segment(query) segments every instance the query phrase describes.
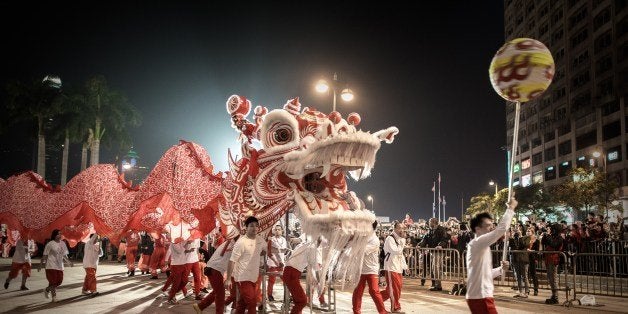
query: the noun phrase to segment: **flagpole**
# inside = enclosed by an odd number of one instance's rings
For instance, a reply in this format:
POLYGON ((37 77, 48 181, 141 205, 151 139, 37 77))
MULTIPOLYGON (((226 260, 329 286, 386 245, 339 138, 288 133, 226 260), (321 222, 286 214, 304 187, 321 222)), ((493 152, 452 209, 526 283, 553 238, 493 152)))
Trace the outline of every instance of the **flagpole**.
POLYGON ((438 201, 439 199, 438 206, 438 218, 439 222, 442 221, 441 218, 441 175, 439 172, 438 181, 439 185, 438 186, 438 201))
POLYGON ((436 201, 435 203, 436 196, 435 181, 433 181, 433 189, 432 187, 433 196, 432 213, 432 218, 435 218, 435 207, 436 201))
POLYGON ((447 219, 446 218, 446 205, 445 196, 443 195, 443 220, 447 219))

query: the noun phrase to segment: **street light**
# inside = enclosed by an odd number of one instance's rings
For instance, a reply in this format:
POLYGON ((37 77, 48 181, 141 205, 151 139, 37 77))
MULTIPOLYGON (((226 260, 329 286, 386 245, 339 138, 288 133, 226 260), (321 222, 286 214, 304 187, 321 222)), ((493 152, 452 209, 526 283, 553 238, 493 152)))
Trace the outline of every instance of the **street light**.
POLYGON ((375 212, 374 211, 374 204, 373 206, 374 201, 373 197, 370 195, 368 195, 367 198, 367 200, 371 202, 371 211, 375 212))
POLYGON ((607 163, 606 161, 607 157, 602 147, 601 151, 596 150, 591 154, 597 159, 601 157, 603 158, 603 164, 604 184, 605 202, 606 214, 607 220, 608 218, 609 209, 608 206, 608 199, 607 188, 608 190, 607 181, 607 163))
POLYGON ((496 181, 492 180, 489 182, 489 186, 495 186, 495 197, 497 197, 498 191, 498 185, 496 181))
MULTIPOLYGON (((337 73, 334 73, 331 83, 324 79, 318 81, 315 87, 316 91, 320 93, 327 93, 331 90, 333 94, 333 103, 332 111, 336 111, 337 93, 338 88, 340 84, 338 78, 337 73)), ((340 94, 342 100, 346 102, 352 101, 355 97, 351 89, 347 88, 343 88, 340 94)))

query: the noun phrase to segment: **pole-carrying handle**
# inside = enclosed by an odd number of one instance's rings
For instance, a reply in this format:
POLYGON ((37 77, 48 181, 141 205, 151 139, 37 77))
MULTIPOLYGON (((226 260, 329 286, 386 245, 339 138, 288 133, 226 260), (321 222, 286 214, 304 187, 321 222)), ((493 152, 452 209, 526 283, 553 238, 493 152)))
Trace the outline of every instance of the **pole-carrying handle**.
MULTIPOLYGON (((520 117, 520 102, 515 102, 515 114, 513 132, 513 138, 509 168, 508 192, 507 203, 506 207, 511 200, 513 193, 513 185, 515 157, 517 152, 518 144, 519 121, 520 117)), ((508 248, 509 244, 509 239, 504 233, 504 244, 502 257, 502 261, 507 261, 508 248)), ((501 280, 505 280, 505 271, 502 267, 501 280)), ((506 233, 510 228, 510 222, 507 222, 506 233)))

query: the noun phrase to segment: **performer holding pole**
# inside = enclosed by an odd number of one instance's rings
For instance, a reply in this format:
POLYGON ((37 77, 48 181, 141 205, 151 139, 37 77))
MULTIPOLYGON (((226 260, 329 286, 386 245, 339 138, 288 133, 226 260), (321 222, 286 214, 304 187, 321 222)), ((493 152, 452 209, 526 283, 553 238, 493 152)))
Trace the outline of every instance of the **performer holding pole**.
POLYGON ((352 298, 353 312, 355 314, 361 314, 361 308, 362 298, 365 286, 368 282, 369 289, 369 293, 375 304, 379 314, 383 314, 388 313, 385 308, 384 301, 380 292, 378 282, 379 284, 379 239, 375 232, 377 225, 377 221, 373 221, 373 233, 369 239, 365 251, 363 261, 361 277, 356 287, 353 292, 352 298))
POLYGON ((236 283, 239 293, 239 299, 236 308, 236 313, 241 314, 245 313, 245 309, 249 314, 255 314, 257 301, 256 290, 256 283, 259 277, 261 257, 267 250, 267 242, 262 238, 257 236, 259 225, 258 219, 253 216, 249 216, 244 222, 246 230, 245 236, 241 236, 236 243, 233 250, 228 267, 225 286, 230 288, 232 284, 230 280, 232 273, 236 283))
POLYGON ((98 264, 99 259, 102 255, 101 254, 101 246, 100 237, 96 234, 92 234, 89 239, 85 244, 85 247, 83 259, 83 266, 86 273, 84 281, 82 293, 87 295, 92 294, 97 294, 96 279, 96 271, 98 264))
MULTIPOLYGON (((212 291, 199 303, 192 304, 197 314, 200 313, 215 301, 216 303, 216 313, 224 313, 225 305, 225 288, 223 274, 225 274, 227 270, 234 246, 239 236, 234 239, 231 239, 224 242, 218 247, 207 263, 209 281, 212 287, 212 291)), ((235 296, 235 289, 232 289, 231 297, 235 296)))
POLYGON ((384 260, 384 268, 386 276, 387 289, 381 292, 384 301, 390 298, 392 303, 393 313, 402 313, 399 300, 401 295, 402 283, 402 276, 403 270, 407 269, 406 259, 403 255, 403 250, 405 246, 405 232, 403 222, 395 221, 393 225, 394 230, 392 234, 387 237, 384 244, 385 259, 384 260))
POLYGON ((4 284, 4 288, 8 289, 10 281, 16 277, 21 270, 22 273, 22 280, 20 290, 29 290, 26 286, 26 280, 30 277, 31 273, 31 254, 35 252, 36 248, 33 241, 27 241, 24 239, 18 239, 16 243, 15 253, 14 254, 12 260, 11 268, 7 278, 4 284))
POLYGON ((63 281, 64 262, 68 263, 72 267, 75 265, 68 259, 67 254, 69 253, 65 242, 61 241, 62 234, 60 230, 56 229, 52 233, 50 241, 46 244, 38 271, 40 271, 42 266, 45 266, 46 277, 49 283, 49 284, 44 290, 44 294, 46 298, 49 298, 49 294, 52 294, 52 302, 57 302, 56 293, 56 289, 63 281))
POLYGON ((471 240, 467 246, 467 253, 466 260, 468 269, 467 288, 467 293, 466 295, 467 303, 472 313, 497 313, 494 302, 493 295, 494 288, 493 283, 493 279, 501 274, 502 270, 508 267, 509 262, 501 260, 502 267, 492 268, 492 259, 490 247, 504 235, 514 214, 514 210, 517 205, 517 201, 513 197, 507 205, 508 207, 495 229, 493 229, 493 220, 489 213, 485 212, 477 215, 470 220, 470 227, 475 234, 475 238, 471 240))

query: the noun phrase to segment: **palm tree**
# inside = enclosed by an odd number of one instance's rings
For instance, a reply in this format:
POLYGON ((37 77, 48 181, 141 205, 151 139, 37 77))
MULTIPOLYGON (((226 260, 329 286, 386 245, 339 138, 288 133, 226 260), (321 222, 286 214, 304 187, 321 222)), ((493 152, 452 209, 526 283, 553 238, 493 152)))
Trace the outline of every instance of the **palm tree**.
POLYGON ((93 123, 89 129, 91 140, 91 148, 90 165, 94 165, 99 163, 100 142, 104 139, 107 146, 112 146, 115 142, 121 146, 129 146, 130 141, 127 131, 127 127, 138 127, 141 123, 141 116, 135 107, 131 105, 127 97, 121 92, 110 89, 104 76, 97 76, 87 80, 86 87, 85 110, 87 115, 93 118, 93 123), (106 131, 110 134, 107 138, 103 137, 106 131))
POLYGON ((54 117, 57 107, 53 105, 60 95, 61 81, 57 76, 47 76, 42 80, 35 80, 27 84, 17 81, 10 82, 7 86, 7 96, 8 94, 7 110, 13 123, 26 120, 35 120, 37 124, 38 150, 37 155, 37 173, 45 179, 45 139, 44 124, 54 117))
MULTIPOLYGON (((63 141, 63 149, 61 173, 61 179, 60 181, 62 186, 66 185, 67 179, 68 159, 70 143, 83 143, 83 148, 87 139, 89 125, 91 118, 85 115, 81 107, 84 102, 85 96, 78 90, 72 90, 69 92, 64 93, 60 99, 56 104, 58 106, 57 113, 55 120, 55 127, 53 127, 53 135, 56 140, 63 141)), ((81 170, 85 170, 86 150, 84 148, 82 166, 81 170)))

